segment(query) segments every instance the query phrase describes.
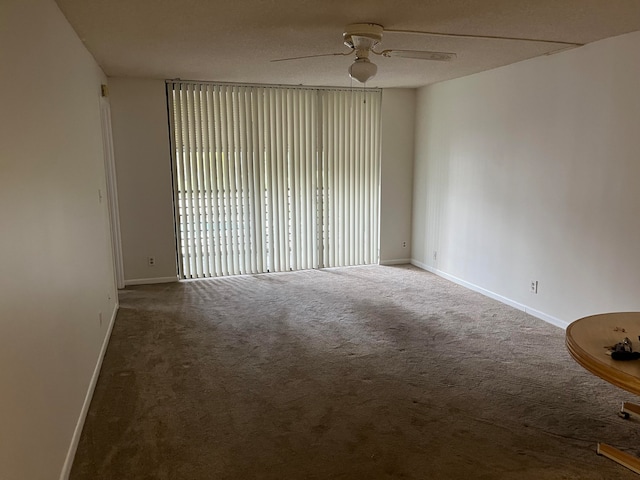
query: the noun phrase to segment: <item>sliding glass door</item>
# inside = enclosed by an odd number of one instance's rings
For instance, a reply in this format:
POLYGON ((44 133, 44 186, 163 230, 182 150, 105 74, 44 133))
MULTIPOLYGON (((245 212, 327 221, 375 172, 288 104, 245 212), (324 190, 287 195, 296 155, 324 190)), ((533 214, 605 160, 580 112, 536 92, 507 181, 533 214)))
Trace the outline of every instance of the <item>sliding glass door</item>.
POLYGON ((175 204, 180 273, 183 278, 191 278, 378 263, 378 253, 380 90, 335 90, 168 82, 167 89, 171 121, 175 204))

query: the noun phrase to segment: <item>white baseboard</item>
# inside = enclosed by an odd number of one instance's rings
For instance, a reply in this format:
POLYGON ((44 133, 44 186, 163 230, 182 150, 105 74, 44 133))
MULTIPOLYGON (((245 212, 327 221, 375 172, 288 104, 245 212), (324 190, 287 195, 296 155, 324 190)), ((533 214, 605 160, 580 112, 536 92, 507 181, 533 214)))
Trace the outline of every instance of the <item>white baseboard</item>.
POLYGON ((525 312, 546 322, 566 330, 566 329, 570 324, 571 322, 564 321, 555 317, 549 315, 545 313, 532 308, 525 305, 525 312))
POLYGON ((500 302, 531 315, 555 326, 565 329, 570 323, 557 318, 523 304, 471 283, 430 266, 412 258, 410 263, 424 270, 428 271, 471 290, 475 291, 500 302))
POLYGON ((104 356, 106 352, 109 341, 119 307, 119 303, 116 302, 113 313, 112 313, 102 345, 89 385, 81 411, 78 419, 60 476, 60 480, 68 480, 75 456, 83 428, 100 372, 104 356))
POLYGON ((150 284, 169 283, 180 281, 177 276, 175 277, 163 277, 149 278, 137 279, 125 280, 125 286, 144 285, 150 284))
POLYGON ((379 262, 380 265, 386 266, 397 265, 405 264, 409 264, 411 263, 411 259, 407 258, 405 259, 398 259, 384 260, 379 262))
POLYGON ((410 261, 411 264, 420 268, 424 270, 429 271, 433 273, 435 273, 436 272, 432 272, 433 268, 428 265, 418 261, 412 258, 410 261))

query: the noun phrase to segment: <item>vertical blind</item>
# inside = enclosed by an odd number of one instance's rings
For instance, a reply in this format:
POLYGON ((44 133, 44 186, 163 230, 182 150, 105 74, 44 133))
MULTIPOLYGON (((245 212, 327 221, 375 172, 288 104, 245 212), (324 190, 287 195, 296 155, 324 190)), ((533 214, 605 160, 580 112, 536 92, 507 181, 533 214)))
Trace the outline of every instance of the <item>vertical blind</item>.
POLYGON ((185 82, 167 82, 172 137, 174 189, 180 274, 184 278, 191 278, 378 263, 379 174, 380 155, 379 138, 381 93, 377 90, 339 90, 250 86, 185 82))

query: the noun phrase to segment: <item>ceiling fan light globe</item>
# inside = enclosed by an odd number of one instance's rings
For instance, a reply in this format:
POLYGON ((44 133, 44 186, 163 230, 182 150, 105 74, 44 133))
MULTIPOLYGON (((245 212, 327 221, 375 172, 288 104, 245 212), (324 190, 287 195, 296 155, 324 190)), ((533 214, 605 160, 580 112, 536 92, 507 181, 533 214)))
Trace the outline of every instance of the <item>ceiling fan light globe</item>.
POLYGON ((350 77, 360 82, 361 83, 365 83, 376 74, 377 70, 377 66, 373 63, 366 59, 357 59, 349 68, 349 73, 350 77))

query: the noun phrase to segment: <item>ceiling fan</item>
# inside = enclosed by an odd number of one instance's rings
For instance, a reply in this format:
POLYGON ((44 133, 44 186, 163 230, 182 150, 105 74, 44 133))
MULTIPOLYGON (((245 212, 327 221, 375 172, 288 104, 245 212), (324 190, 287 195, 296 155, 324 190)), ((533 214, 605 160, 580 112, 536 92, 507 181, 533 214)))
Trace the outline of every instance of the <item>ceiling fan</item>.
POLYGON ((327 56, 347 56, 355 53, 355 60, 348 70, 350 77, 364 84, 377 73, 377 66, 369 58, 370 54, 386 57, 399 57, 415 59, 442 61, 450 61, 456 57, 456 53, 442 52, 392 49, 378 51, 374 49, 382 40, 384 29, 381 25, 370 23, 357 23, 347 25, 344 30, 343 37, 344 44, 351 49, 347 53, 334 53, 304 56, 272 60, 274 62, 285 61, 327 56))
MULTIPOLYGON (((350 77, 364 84, 377 73, 377 65, 370 61, 369 56, 372 54, 384 57, 398 57, 414 59, 441 61, 449 61, 456 58, 456 53, 428 51, 391 49, 378 51, 374 49, 380 44, 385 29, 381 25, 373 23, 354 23, 346 26, 343 33, 343 40, 345 45, 350 48, 350 52, 310 55, 272 60, 272 62, 286 61, 317 57, 332 56, 347 56, 355 53, 355 60, 348 70, 350 77)), ((500 40, 554 44, 560 47, 552 50, 546 54, 556 53, 569 48, 575 48, 584 44, 578 43, 548 39, 522 38, 501 36, 464 34, 403 30, 393 30, 387 29, 386 32, 393 33, 478 39, 500 40)))

